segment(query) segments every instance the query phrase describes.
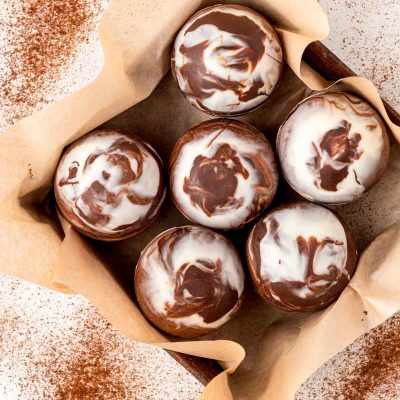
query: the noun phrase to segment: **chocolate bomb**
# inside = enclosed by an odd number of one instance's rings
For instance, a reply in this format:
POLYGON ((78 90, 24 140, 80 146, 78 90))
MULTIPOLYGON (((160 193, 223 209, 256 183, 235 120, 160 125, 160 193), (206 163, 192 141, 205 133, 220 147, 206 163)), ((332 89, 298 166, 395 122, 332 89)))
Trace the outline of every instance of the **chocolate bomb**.
POLYGON ((270 212, 253 227, 247 242, 247 261, 255 287, 262 297, 277 307, 289 311, 314 311, 324 308, 337 299, 350 280, 356 266, 357 252, 350 230, 338 217, 334 212, 317 204, 305 202, 292 202, 280 206, 270 212))
POLYGON ((271 146, 262 133, 250 125, 235 120, 215 119, 200 123, 189 130, 178 140, 172 153, 170 163, 170 185, 174 201, 182 213, 190 220, 209 227, 226 230, 238 228, 251 221, 269 206, 277 190, 278 175, 273 152, 271 146))
POLYGON ((184 226, 167 230, 159 235, 149 243, 142 253, 136 267, 135 276, 135 290, 138 302, 143 312, 152 323, 162 330, 172 335, 183 337, 193 337, 210 333, 216 330, 232 318, 239 308, 242 302, 244 286, 244 274, 238 254, 229 241, 224 237, 208 229, 196 226, 184 226))
POLYGON ((109 241, 124 239, 135 235, 144 229, 155 220, 165 196, 165 186, 161 160, 153 148, 145 141, 136 135, 116 130, 96 130, 84 136, 69 146, 60 159, 54 179, 54 189, 56 201, 60 211, 67 220, 80 232, 94 239, 109 241))
POLYGON ((279 131, 277 141, 277 149, 284 176, 293 189, 309 200, 323 203, 340 204, 351 202, 359 198, 377 182, 382 176, 389 160, 390 147, 385 125, 378 113, 365 101, 353 95, 337 92, 339 93, 325 93, 312 96, 299 103, 289 114, 279 131))
POLYGON ((171 67, 174 78, 183 94, 192 105, 207 113, 218 116, 244 114, 256 108, 266 101, 273 91, 280 77, 282 69, 283 55, 282 47, 276 32, 270 24, 264 17, 247 7, 232 5, 217 5, 203 9, 189 19, 177 35, 172 51, 171 62, 171 67))

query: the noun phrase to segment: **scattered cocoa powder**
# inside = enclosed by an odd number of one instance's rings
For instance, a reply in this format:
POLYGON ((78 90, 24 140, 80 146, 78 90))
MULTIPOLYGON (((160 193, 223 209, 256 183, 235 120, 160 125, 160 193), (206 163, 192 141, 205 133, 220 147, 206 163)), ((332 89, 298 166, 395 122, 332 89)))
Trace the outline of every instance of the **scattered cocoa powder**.
MULTIPOLYGON (((61 400, 92 399, 123 399, 127 398, 128 387, 120 364, 110 356, 115 352, 117 346, 116 342, 102 336, 98 326, 91 320, 83 319, 80 323, 68 328, 67 340, 63 343, 43 343, 41 349, 25 348, 26 340, 17 340, 17 345, 5 347, 9 342, 0 340, 1 353, 11 360, 13 359, 23 367, 24 373, 19 380, 19 387, 21 395, 26 396, 27 392, 40 398, 61 400), (32 394, 32 383, 38 380, 36 390, 32 394), (20 358, 19 354, 25 354, 25 359, 20 358)), ((2 327, 0 335, 11 334, 8 332, 19 332, 19 339, 23 338, 22 331, 26 334, 32 333, 25 330, 23 319, 9 309, 1 316, 0 323, 2 327)), ((110 328, 106 325, 102 327, 106 330, 110 328)))
MULTIPOLYGON (((47 373, 49 377, 49 385, 44 390, 45 397, 49 398, 51 394, 57 399, 63 400, 90 399, 122 399, 127 398, 127 387, 122 375, 121 365, 110 360, 109 354, 115 351, 117 346, 115 342, 103 339, 96 330, 93 321, 86 320, 82 327, 86 332, 78 332, 78 339, 64 359, 60 362, 54 361, 51 363, 43 366, 48 369, 47 373)), ((33 377, 42 366, 42 362, 31 362, 29 367, 33 377)), ((54 352, 59 351, 54 348, 54 352)))
POLYGON ((400 312, 363 336, 332 359, 317 371, 297 392, 296 400, 341 400, 395 400, 400 398, 400 312))
POLYGON ((0 399, 37 400, 129 400, 135 399, 146 400, 196 400, 202 389, 202 385, 162 349, 134 342, 124 338, 107 323, 82 296, 67 296, 0 274, 0 366, 0 399))
POLYGON ((42 108, 50 102, 66 96, 95 78, 99 71, 102 58, 91 53, 100 51, 96 32, 99 19, 109 0, 14 0, 0 2, 0 97, 1 101, 0 120, 0 132, 20 119, 42 108), (91 57, 88 63, 87 57, 91 57))

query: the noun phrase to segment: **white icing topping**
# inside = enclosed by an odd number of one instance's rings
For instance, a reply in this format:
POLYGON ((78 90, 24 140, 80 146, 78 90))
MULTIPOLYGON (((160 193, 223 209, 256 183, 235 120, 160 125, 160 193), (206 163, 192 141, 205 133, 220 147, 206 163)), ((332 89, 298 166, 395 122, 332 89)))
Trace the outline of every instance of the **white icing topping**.
POLYGON ((226 5, 219 5, 202 10, 190 19, 179 32, 174 45, 176 79, 180 88, 185 94, 190 102, 199 108, 208 111, 220 113, 241 113, 254 108, 263 103, 270 95, 274 89, 279 79, 283 54, 282 49, 276 34, 271 25, 262 17, 250 9, 226 5), (258 29, 265 33, 266 37, 263 51, 255 65, 253 66, 247 53, 258 52, 255 48, 248 49, 249 44, 243 39, 246 33, 237 28, 237 34, 221 30, 213 24, 204 24, 198 27, 194 31, 188 32, 191 26, 198 20, 214 12, 220 12, 240 17, 244 16, 255 23, 255 32, 249 37, 255 37, 258 29), (208 94, 201 99, 193 93, 193 90, 181 70, 190 60, 182 49, 184 47, 189 49, 204 44, 203 63, 209 76, 207 79, 202 71, 197 72, 212 85, 203 85, 203 90, 208 94), (228 88, 223 90, 214 87, 215 77, 232 82, 240 82, 240 93, 247 93, 256 82, 263 82, 254 95, 245 100, 241 99, 236 91, 228 88), (249 63, 246 69, 237 68, 237 63, 249 63))
MULTIPOLYGON (((263 222, 267 228, 267 232, 260 242, 260 276, 263 281, 276 282, 302 282, 303 286, 293 289, 296 295, 302 298, 313 297, 324 294, 325 290, 317 291, 311 289, 320 286, 326 285, 328 281, 321 276, 330 274, 329 267, 333 265, 339 270, 338 279, 345 275, 350 278, 349 273, 346 269, 347 257, 347 243, 346 234, 342 224, 332 212, 325 208, 314 204, 300 203, 303 205, 273 211, 264 218, 263 222), (299 250, 298 237, 304 238, 306 245, 313 236, 320 243, 327 240, 326 244, 318 247, 313 259, 309 260, 308 255, 299 250), (313 274, 322 277, 308 284, 306 279, 310 276, 306 268, 311 260, 313 266, 313 274), (276 232, 273 226, 278 224, 276 232)), ((329 287, 338 281, 329 279, 329 287)))
POLYGON ((380 168, 384 143, 383 135, 387 135, 382 129, 383 124, 377 114, 368 104, 354 96, 340 93, 328 93, 308 98, 298 106, 281 127, 278 138, 278 152, 284 174, 286 178, 293 188, 309 200, 318 201, 326 203, 342 203, 351 201, 360 196, 373 182, 376 173, 380 168), (349 127, 347 138, 355 143, 361 137, 350 163, 344 163, 331 157, 320 145, 327 132, 344 127, 349 127), (331 164, 337 171, 348 166, 348 175, 338 183, 335 190, 327 190, 321 186, 321 181, 314 167, 317 151, 321 157, 321 164, 331 164))
POLYGON ((63 156, 58 167, 55 180, 60 198, 64 204, 83 224, 103 233, 111 233, 117 231, 119 227, 133 224, 144 218, 149 218, 157 213, 163 198, 155 199, 158 192, 161 179, 161 172, 159 166, 153 156, 138 140, 115 131, 97 131, 83 137, 72 145, 63 156), (99 194, 91 192, 93 203, 99 208, 101 215, 107 217, 108 221, 101 219, 95 222, 89 222, 86 216, 91 214, 90 207, 83 194, 88 191, 96 181, 104 188, 99 194), (120 140, 134 144, 138 149, 142 158, 139 162, 130 152, 118 147, 112 148, 120 140), (127 182, 123 182, 127 175, 120 162, 121 159, 128 160, 128 166, 136 176, 127 182), (143 203, 128 198, 133 192, 139 199, 148 199, 143 203), (68 180, 71 168, 76 167, 76 174, 74 178, 68 180), (148 214, 155 201, 159 202, 150 215, 148 214), (67 180, 67 184, 60 183, 67 180), (92 156, 94 161, 89 162, 92 156))
MULTIPOLYGON (((218 328, 228 321, 233 310, 232 309, 216 321, 206 323, 202 316, 197 312, 190 315, 178 317, 171 317, 167 315, 166 306, 172 307, 175 303, 175 291, 177 283, 177 273, 184 264, 193 265, 200 269, 206 269, 199 260, 206 260, 213 264, 220 260, 221 268, 219 277, 223 286, 236 290, 239 298, 242 294, 244 289, 244 275, 239 257, 224 237, 202 227, 187 226, 179 228, 173 228, 164 232, 155 238, 146 248, 142 254, 137 267, 144 270, 143 279, 140 284, 140 290, 146 298, 154 312, 171 321, 178 326, 182 326, 206 328, 218 328), (165 240, 165 236, 170 236, 167 244, 159 246, 160 240, 165 240), (182 229, 187 231, 176 240, 176 235, 180 235, 182 229)), ((183 296, 189 300, 192 296, 186 289, 183 296)))
MULTIPOLYGON (((259 188, 264 185, 259 176, 268 172, 270 179, 275 180, 275 166, 272 151, 266 154, 266 147, 270 147, 268 143, 260 140, 255 140, 236 132, 227 125, 223 128, 211 130, 209 133, 195 137, 183 145, 172 171, 171 188, 176 202, 184 214, 190 219, 202 225, 219 229, 230 229, 248 222, 249 215, 253 212, 259 195, 259 188), (200 155, 211 159, 221 147, 227 144, 236 152, 235 156, 239 159, 241 165, 248 173, 247 177, 238 171, 235 175, 237 182, 236 189, 232 197, 235 201, 219 206, 210 216, 205 212, 204 208, 191 201, 191 197, 184 189, 185 178, 188 179, 196 158, 200 155), (261 157, 270 170, 266 172, 256 167, 252 160, 256 156, 261 157)), ((270 187, 263 190, 270 191, 270 201, 265 200, 265 205, 269 204, 275 192, 277 182, 270 183, 270 187)), ((231 159, 227 164, 232 167, 231 159)), ((256 211, 252 218, 258 216, 256 211)))

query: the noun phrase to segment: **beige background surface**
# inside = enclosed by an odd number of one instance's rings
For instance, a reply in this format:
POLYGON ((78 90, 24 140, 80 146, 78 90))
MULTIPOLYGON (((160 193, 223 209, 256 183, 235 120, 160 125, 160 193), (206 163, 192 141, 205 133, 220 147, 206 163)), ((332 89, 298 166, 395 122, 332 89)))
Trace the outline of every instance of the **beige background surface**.
MULTIPOLYGON (((47 331, 46 341, 50 343, 62 343, 68 339, 67 335, 62 338, 65 321, 78 325, 84 320, 95 321, 89 327, 106 341, 117 343, 122 354, 121 364, 126 367, 134 365, 134 371, 125 377, 129 392, 129 398, 146 399, 196 399, 202 388, 200 384, 162 350, 126 342, 106 324, 102 323, 101 318, 85 299, 78 297, 66 297, 5 276, 0 276, 0 316, 4 316, 12 310, 23 323, 18 325, 18 329, 9 324, 3 324, 0 328, 0 399, 34 399, 30 385, 40 385, 42 382, 25 382, 22 391, 20 383, 24 368, 28 362, 22 353, 19 362, 11 368, 5 357, 7 348, 22 339, 25 345, 37 349, 35 354, 36 360, 40 360, 43 337, 40 332, 47 331)), ((400 2, 392 0, 372 1, 364 0, 349 1, 339 0, 320 0, 321 4, 330 16, 331 34, 325 44, 356 71, 373 80, 379 87, 383 96, 400 111, 400 52, 395 42, 400 40, 400 27, 397 22, 400 12, 400 2)))

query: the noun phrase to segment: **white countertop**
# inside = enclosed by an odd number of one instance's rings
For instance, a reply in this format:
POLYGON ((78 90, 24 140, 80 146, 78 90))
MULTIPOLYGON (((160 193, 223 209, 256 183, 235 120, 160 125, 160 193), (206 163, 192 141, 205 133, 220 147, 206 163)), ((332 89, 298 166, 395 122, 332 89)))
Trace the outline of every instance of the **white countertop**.
POLYGON ((399 22, 400 10, 400 2, 396 0, 318 0, 329 16, 330 28, 329 38, 323 42, 356 73, 373 81, 380 91, 383 98, 400 113, 400 26, 399 22))

